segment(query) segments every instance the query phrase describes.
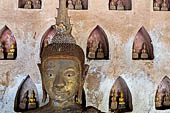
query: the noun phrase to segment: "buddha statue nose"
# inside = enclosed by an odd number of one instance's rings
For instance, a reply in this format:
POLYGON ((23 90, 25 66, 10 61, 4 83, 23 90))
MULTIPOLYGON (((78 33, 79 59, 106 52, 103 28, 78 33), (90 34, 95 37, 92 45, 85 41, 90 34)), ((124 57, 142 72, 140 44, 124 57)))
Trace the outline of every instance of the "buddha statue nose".
POLYGON ((66 84, 66 83, 63 77, 61 76, 56 76, 54 83, 54 87, 55 87, 59 89, 64 88, 64 87, 66 84))

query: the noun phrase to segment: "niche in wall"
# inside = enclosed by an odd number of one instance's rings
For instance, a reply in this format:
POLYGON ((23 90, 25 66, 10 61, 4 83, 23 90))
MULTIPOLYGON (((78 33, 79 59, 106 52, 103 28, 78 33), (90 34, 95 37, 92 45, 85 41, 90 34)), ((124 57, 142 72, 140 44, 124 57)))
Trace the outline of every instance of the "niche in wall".
POLYGON ((31 110, 31 109, 35 109, 39 107, 39 101, 38 92, 36 86, 32 80, 29 75, 28 75, 24 81, 23 81, 19 87, 15 98, 14 109, 17 112, 21 112, 31 110))
POLYGON ((5 60, 7 59, 12 60, 16 59, 17 55, 17 47, 16 40, 13 34, 10 29, 6 26, 4 27, 0 30, 0 60, 5 60))
POLYGON ((170 9, 170 0, 154 0, 153 3, 153 10, 156 11, 169 11, 170 9))
POLYGON ((109 108, 113 113, 113 111, 117 113, 118 112, 131 112, 133 109, 132 101, 132 97, 129 89, 125 81, 122 77, 118 77, 111 89, 110 93, 109 104, 109 108))
POLYGON ((156 92, 155 99, 155 107, 157 110, 161 110, 170 109, 170 79, 166 76, 165 76, 159 85, 156 92))
POLYGON ((152 41, 148 33, 144 27, 141 27, 139 31, 138 31, 136 35, 133 43, 132 54, 132 59, 135 60, 140 60, 138 59, 147 60, 152 60, 154 59, 153 48, 152 41))
POLYGON ((88 8, 88 0, 66 0, 66 5, 68 9, 75 10, 87 10, 88 8))
POLYGON ((109 10, 131 10, 132 8, 132 1, 130 0, 109 0, 109 10))
POLYGON ((52 40, 56 33, 55 29, 54 29, 52 25, 44 34, 41 40, 40 49, 41 49, 40 52, 40 56, 42 52, 44 47, 45 47, 49 44, 50 44, 52 40))
POLYGON ((101 28, 98 24, 94 30, 93 30, 88 38, 87 43, 86 55, 88 59, 99 60, 101 59, 102 61, 102 59, 107 60, 109 59, 109 45, 108 41, 107 36, 102 28, 101 28))
POLYGON ((18 8, 31 9, 41 9, 42 1, 40 0, 18 0, 18 8))

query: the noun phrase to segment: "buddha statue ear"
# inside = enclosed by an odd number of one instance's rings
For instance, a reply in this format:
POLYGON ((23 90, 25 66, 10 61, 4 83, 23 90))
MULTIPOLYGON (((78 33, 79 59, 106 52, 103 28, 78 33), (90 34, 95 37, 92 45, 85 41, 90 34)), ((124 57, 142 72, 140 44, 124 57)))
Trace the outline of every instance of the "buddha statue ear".
POLYGON ((43 83, 42 70, 41 64, 37 64, 39 68, 42 80, 42 84, 43 96, 42 102, 45 103, 47 98, 47 92, 46 91, 43 83))
POLYGON ((85 80, 89 67, 89 65, 85 64, 83 67, 82 76, 79 87, 77 95, 76 103, 81 104, 82 104, 82 99, 83 87, 85 80))

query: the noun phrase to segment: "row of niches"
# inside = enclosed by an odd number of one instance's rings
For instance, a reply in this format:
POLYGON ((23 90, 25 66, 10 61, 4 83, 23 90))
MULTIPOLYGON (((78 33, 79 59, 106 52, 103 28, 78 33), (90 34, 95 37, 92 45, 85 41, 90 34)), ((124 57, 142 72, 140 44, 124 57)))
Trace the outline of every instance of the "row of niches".
MULTIPOLYGON (((86 57, 90 60, 109 60, 109 44, 107 36, 103 29, 102 29, 98 24, 90 34, 87 40, 86 57)), ((132 54, 132 59, 135 60, 141 60, 139 59, 146 60, 152 60, 154 59, 153 48, 152 42, 150 37, 148 33, 144 27, 141 27, 139 31, 138 31, 136 35, 133 43, 132 54)), ((6 26, 0 30, 0 58, 1 60, 5 60, 9 59, 12 60, 16 59, 17 55, 17 45, 16 40, 13 34, 10 29, 6 26)), ((53 27, 51 26, 45 33, 42 38, 41 41, 41 46, 40 55, 42 51, 44 47, 45 47, 52 42, 52 40, 56 33, 53 27)))
MULTIPOLYGON (((40 103, 39 98, 38 91, 35 84, 32 80, 29 75, 28 75, 24 81, 23 79, 23 81, 18 88, 18 90, 15 99, 14 105, 14 109, 16 112, 20 112, 27 111, 38 108, 40 103)), ((123 78, 122 77, 118 77, 112 87, 110 91, 109 102, 109 110, 113 112, 131 112, 133 111, 132 96, 127 84, 123 78)), ((155 94, 155 109, 160 110, 170 109, 170 79, 166 76, 165 76, 158 86, 157 90, 155 94)), ((85 99, 85 95, 84 93, 82 98, 85 99)), ((84 101, 83 103, 85 103, 84 101)))

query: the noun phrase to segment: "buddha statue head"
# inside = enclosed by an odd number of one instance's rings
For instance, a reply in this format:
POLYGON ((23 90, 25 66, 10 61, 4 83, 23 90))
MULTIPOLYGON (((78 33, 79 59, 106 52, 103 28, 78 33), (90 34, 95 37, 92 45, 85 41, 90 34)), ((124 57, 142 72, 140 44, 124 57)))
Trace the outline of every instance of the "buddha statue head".
POLYGON ((65 32, 64 33, 62 29, 66 30, 64 25, 59 25, 55 27, 57 28, 55 29, 60 29, 60 34, 58 32, 52 40, 52 43, 45 47, 42 52, 41 57, 41 64, 39 64, 39 67, 41 72, 42 78, 42 82, 44 93, 43 101, 47 100, 46 99, 46 94, 48 94, 50 98, 50 100, 60 103, 78 100, 78 103, 81 103, 83 80, 83 76, 85 71, 86 65, 84 64, 85 56, 84 58, 84 53, 81 47, 76 44, 75 41, 71 35, 71 34, 65 32))

